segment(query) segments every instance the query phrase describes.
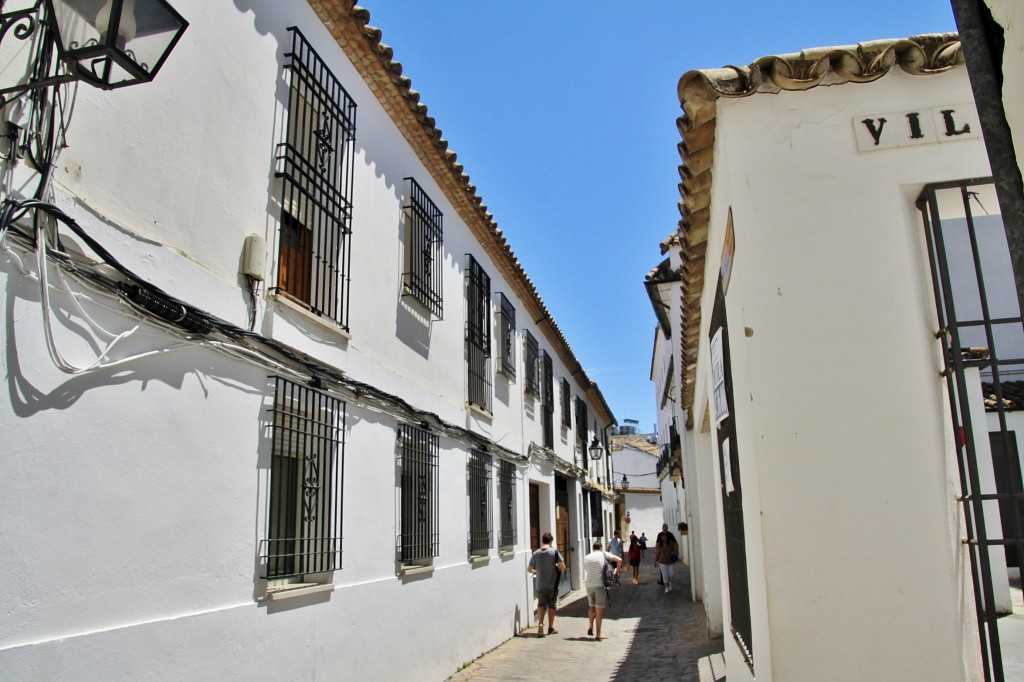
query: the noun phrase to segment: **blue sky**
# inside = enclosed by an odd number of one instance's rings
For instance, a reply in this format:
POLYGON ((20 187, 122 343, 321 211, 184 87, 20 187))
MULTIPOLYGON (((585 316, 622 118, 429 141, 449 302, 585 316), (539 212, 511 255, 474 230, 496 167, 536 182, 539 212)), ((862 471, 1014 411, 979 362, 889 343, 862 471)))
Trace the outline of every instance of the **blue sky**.
POLYGON ((677 81, 687 70, 749 64, 760 56, 956 29, 948 0, 861 0, 855 3, 748 0, 670 0, 620 3, 579 0, 531 3, 496 0, 363 0, 363 4, 427 107, 514 250, 589 376, 597 382, 620 423, 627 418, 639 420, 642 431, 654 426, 656 397, 649 376, 655 320, 643 286, 644 275, 662 259, 658 245, 678 224, 677 81))

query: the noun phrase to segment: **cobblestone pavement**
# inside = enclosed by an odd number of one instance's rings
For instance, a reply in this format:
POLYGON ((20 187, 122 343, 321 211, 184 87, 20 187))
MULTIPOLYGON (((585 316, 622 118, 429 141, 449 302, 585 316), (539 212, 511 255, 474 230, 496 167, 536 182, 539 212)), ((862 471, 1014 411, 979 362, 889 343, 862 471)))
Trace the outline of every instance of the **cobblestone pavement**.
POLYGON ((573 593, 558 609, 555 625, 556 634, 538 638, 536 626, 529 628, 480 658, 450 678, 450 682, 502 681, 517 680, 565 682, 576 679, 628 681, 635 680, 675 680, 687 682, 725 682, 722 639, 708 640, 703 604, 691 601, 688 571, 681 563, 677 564, 673 591, 666 594, 658 583, 658 575, 648 558, 641 567, 640 584, 634 587, 628 575, 622 575, 622 584, 611 588, 611 605, 605 611, 601 642, 588 636, 587 600, 584 593, 573 593))

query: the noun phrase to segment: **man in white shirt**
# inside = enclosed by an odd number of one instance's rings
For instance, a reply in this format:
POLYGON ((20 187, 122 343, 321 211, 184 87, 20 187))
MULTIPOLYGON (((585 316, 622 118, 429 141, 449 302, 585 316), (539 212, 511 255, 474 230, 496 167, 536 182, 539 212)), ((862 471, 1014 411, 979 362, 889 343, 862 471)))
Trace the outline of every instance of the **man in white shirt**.
MULTIPOLYGON (((609 542, 608 551, 623 560, 624 551, 623 542, 619 530, 615 530, 612 538, 609 542)), ((615 584, 619 584, 619 575, 617 572, 616 577, 615 584)))
POLYGON ((622 560, 613 554, 603 551, 601 542, 596 540, 593 544, 593 551, 585 556, 584 560, 585 578, 585 585, 589 607, 589 624, 588 635, 594 636, 596 641, 602 640, 601 630, 603 615, 603 610, 608 604, 608 592, 603 580, 604 565, 608 562, 613 562, 616 576, 618 575, 622 560), (596 637, 595 634, 595 620, 596 622, 596 637))

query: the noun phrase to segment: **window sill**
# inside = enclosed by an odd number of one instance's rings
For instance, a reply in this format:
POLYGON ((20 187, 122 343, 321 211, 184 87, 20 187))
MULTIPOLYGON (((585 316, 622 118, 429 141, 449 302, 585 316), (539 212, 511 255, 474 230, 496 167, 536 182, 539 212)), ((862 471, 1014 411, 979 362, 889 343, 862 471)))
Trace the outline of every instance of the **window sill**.
POLYGON ((432 573, 435 567, 432 565, 402 565, 399 570, 399 575, 404 576, 418 575, 421 574, 432 573))
POLYGON ((502 548, 499 552, 499 556, 503 558, 515 555, 515 549, 511 547, 507 548, 502 548))
POLYGON ((466 405, 467 409, 471 412, 473 412, 489 420, 493 420, 493 414, 490 412, 472 403, 467 402, 466 405))
POLYGON ((347 340, 351 340, 352 336, 350 332, 345 329, 332 319, 322 316, 316 315, 311 312, 303 305, 297 302, 285 294, 270 293, 267 298, 276 307, 283 308, 338 334, 347 340))
POLYGON ((488 554, 486 555, 473 555, 469 557, 469 562, 472 564, 481 564, 488 563, 492 557, 488 554))
POLYGON ((333 583, 291 583, 289 584, 268 587, 266 597, 268 601, 278 601, 325 592, 333 591, 335 587, 333 583))

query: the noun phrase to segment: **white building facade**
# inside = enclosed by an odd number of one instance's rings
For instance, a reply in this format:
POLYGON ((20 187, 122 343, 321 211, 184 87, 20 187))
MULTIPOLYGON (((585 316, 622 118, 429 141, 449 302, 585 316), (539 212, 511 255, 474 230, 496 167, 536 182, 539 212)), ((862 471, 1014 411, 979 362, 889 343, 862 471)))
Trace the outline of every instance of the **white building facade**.
MULTIPOLYGON (((579 587, 588 539, 609 534, 613 508, 609 435, 615 421, 452 152, 364 10, 347 1, 225 3, 173 0, 190 24, 153 83, 107 92, 83 85, 11 95, 5 110, 1 276, 6 400, 0 402, 0 426, 9 446, 0 466, 0 496, 9 504, 0 543, 11 570, 0 592, 0 677, 7 679, 441 679, 533 622, 533 587, 525 565, 542 532, 553 531, 570 567, 563 590, 579 587)), ((32 51, 9 36, 3 50, 8 73, 32 51)))
POLYGON ((748 66, 689 72, 680 79, 683 196, 680 229, 662 245, 680 279, 678 306, 669 316, 679 384, 677 419, 685 425, 681 463, 687 494, 695 594, 705 599, 710 633, 722 628, 729 680, 983 679, 992 671, 991 629, 977 611, 971 563, 985 568, 979 597, 1002 609, 1007 579, 993 560, 1003 549, 974 550, 979 525, 999 519, 990 502, 982 513, 962 500, 958 458, 973 429, 987 441, 978 370, 998 364, 987 351, 962 345, 946 302, 959 295, 938 282, 950 266, 936 262, 945 247, 934 242, 945 226, 961 226, 984 214, 989 168, 967 77, 955 34, 814 50, 761 59, 748 66), (959 210, 942 193, 959 192, 959 210))

